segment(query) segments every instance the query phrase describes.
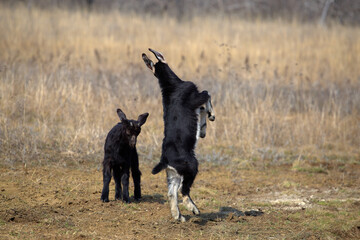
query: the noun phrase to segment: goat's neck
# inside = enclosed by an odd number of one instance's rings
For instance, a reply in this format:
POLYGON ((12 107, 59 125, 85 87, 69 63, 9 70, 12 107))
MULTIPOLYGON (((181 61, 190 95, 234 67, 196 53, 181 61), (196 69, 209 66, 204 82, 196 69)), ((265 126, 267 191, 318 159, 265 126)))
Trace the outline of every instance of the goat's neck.
POLYGON ((159 81, 160 87, 163 89, 176 87, 178 84, 182 82, 182 80, 172 71, 168 65, 163 65, 156 73, 157 76, 159 81))

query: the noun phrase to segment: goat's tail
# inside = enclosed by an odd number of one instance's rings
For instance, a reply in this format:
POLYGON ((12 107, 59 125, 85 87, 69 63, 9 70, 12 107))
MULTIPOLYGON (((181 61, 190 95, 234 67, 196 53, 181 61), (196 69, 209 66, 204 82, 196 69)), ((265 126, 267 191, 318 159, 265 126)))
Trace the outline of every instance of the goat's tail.
POLYGON ((153 168, 152 173, 154 175, 158 173, 167 167, 167 164, 162 162, 160 162, 153 168))

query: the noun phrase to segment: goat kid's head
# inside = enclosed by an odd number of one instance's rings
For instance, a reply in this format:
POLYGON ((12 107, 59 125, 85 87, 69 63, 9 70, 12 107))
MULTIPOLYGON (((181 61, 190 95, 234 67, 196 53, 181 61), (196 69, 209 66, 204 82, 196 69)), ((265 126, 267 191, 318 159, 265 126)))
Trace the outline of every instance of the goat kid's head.
POLYGON ((130 148, 134 148, 136 144, 137 138, 141 131, 141 127, 146 121, 149 114, 149 113, 140 114, 137 120, 129 120, 127 119, 125 114, 121 109, 117 109, 117 113, 124 127, 123 135, 122 137, 126 139, 129 144, 130 148))
POLYGON ((144 61, 146 65, 155 75, 156 77, 156 68, 162 66, 160 65, 164 64, 168 65, 167 64, 164 57, 161 53, 150 48, 149 47, 149 51, 150 51, 154 54, 158 61, 155 65, 151 58, 150 60, 144 52, 142 55, 143 61, 144 61))

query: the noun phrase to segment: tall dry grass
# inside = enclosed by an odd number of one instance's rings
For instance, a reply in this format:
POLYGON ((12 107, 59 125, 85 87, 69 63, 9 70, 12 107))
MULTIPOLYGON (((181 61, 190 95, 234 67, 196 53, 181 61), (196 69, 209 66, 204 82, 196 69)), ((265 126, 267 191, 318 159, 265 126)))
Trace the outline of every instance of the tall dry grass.
POLYGON ((12 8, 0 6, 0 128, 1 160, 3 164, 28 163, 58 163, 63 164, 101 161, 103 144, 107 131, 118 121, 115 111, 118 106, 130 117, 135 118, 143 112, 149 112, 150 116, 139 138, 138 149, 144 161, 157 161, 159 157, 163 131, 161 97, 157 81, 142 63, 141 53, 151 47, 162 52, 172 68, 181 78, 195 82, 202 89, 207 89, 212 94, 217 120, 209 125, 206 138, 201 140, 198 146, 200 160, 240 164, 252 164, 258 160, 269 160, 273 162, 290 162, 300 155, 316 160, 351 159, 358 160, 360 141, 360 29, 341 26, 335 24, 328 28, 294 22, 266 21, 247 22, 236 19, 209 17, 179 22, 170 17, 161 18, 118 12, 97 13, 77 10, 73 11, 29 9, 21 5, 12 8))

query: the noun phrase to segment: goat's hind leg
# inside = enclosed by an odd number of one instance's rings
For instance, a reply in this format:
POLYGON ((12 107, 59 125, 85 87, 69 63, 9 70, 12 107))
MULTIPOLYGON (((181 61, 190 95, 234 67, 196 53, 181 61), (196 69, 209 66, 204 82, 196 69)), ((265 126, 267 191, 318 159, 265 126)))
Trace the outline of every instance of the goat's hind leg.
POLYGON ((103 187, 101 196, 101 200, 104 202, 109 202, 109 184, 111 180, 111 171, 110 167, 106 164, 104 165, 103 174, 103 187))
POLYGON ((185 195, 184 197, 183 195, 183 203, 187 210, 191 211, 195 215, 199 215, 200 213, 200 212, 192 200, 189 195, 185 195))
POLYGON ((184 216, 182 216, 179 210, 178 205, 178 191, 181 186, 182 182, 182 178, 178 173, 173 167, 168 166, 166 170, 167 174, 168 190, 168 196, 170 205, 171 213, 174 219, 184 222, 186 221, 184 216))
POLYGON ((200 212, 195 204, 192 200, 190 196, 190 188, 193 182, 193 179, 184 178, 183 185, 181 191, 183 195, 183 203, 186 209, 192 212, 193 212, 194 215, 199 215, 200 213, 200 212))

